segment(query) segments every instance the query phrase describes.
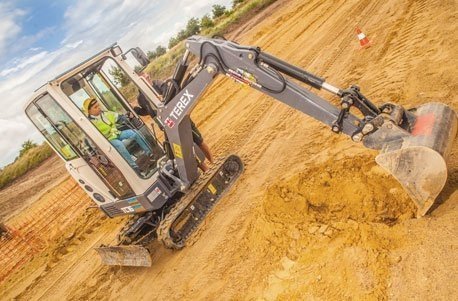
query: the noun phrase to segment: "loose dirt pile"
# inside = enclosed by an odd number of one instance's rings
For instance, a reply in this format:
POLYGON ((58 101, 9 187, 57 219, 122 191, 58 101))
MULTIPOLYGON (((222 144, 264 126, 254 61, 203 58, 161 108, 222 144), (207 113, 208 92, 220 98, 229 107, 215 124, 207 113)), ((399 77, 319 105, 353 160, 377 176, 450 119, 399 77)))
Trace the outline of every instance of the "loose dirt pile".
POLYGON ((394 181, 372 162, 372 157, 361 156, 337 162, 331 160, 269 187, 262 200, 262 205, 256 211, 254 220, 250 223, 248 235, 244 241, 248 249, 255 250, 256 258, 262 258, 268 262, 274 257, 276 264, 271 266, 265 271, 268 275, 266 288, 259 292, 267 299, 273 300, 282 297, 286 300, 311 298, 316 297, 342 299, 349 298, 364 299, 370 297, 382 298, 388 286, 389 268, 395 259, 390 257, 390 250, 396 247, 403 233, 391 231, 390 226, 413 216, 414 207, 394 181))
MULTIPOLYGON (((246 164, 245 172, 208 218, 199 232, 185 249, 176 253, 155 244, 152 268, 103 267, 90 247, 112 242, 123 220, 103 220, 96 214, 75 222, 75 229, 100 222, 80 245, 64 241, 57 243, 55 250, 71 245, 70 251, 45 271, 31 267, 24 269, 37 281, 12 281, 10 285, 1 287, 2 298, 61 300, 115 299, 152 300, 332 300, 353 299, 376 300, 395 299, 448 300, 457 298, 458 226, 458 145, 455 141, 450 160, 449 182, 439 197, 437 207, 428 217, 413 219, 414 206, 400 186, 374 163, 375 152, 369 151, 313 120, 253 90, 241 87, 226 79, 218 79, 192 114, 215 154, 238 153, 246 164)), ((456 1, 414 0, 355 1, 279 0, 233 35, 240 44, 260 46, 263 50, 326 78, 332 84, 343 88, 357 82, 367 97, 375 102, 394 101, 409 107, 431 101, 445 102, 458 111, 457 59, 458 47, 456 29, 458 5, 456 1), (373 43, 371 48, 360 50, 354 29, 358 23, 373 43)))

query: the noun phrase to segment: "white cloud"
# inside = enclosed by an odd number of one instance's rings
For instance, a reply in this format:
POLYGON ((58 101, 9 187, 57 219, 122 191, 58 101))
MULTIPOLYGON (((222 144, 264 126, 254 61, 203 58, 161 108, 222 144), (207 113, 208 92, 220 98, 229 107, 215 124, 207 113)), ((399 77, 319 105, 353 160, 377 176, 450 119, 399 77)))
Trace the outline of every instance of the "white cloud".
POLYGON ((10 3, 6 2, 0 2, 0 55, 3 55, 6 47, 9 41, 16 37, 21 31, 21 27, 17 23, 17 19, 25 15, 25 11, 18 9, 14 8, 10 3))
POLYGON ((230 8, 232 0, 175 0, 165 1, 137 0, 108 0, 101 2, 95 2, 91 0, 82 0, 71 6, 65 11, 65 27, 67 34, 62 44, 71 43, 82 39, 90 45, 101 44, 105 46, 117 41, 123 46, 128 47, 139 46, 147 50, 152 50, 159 44, 167 46, 169 38, 183 28, 191 17, 200 17, 211 11, 211 5, 220 4, 230 8))
POLYGON ((11 68, 5 69, 0 72, 0 76, 7 76, 20 70, 25 68, 26 66, 37 63, 43 59, 48 53, 47 51, 43 51, 39 53, 32 56, 23 58, 19 60, 15 66, 11 68))
POLYGON ((83 40, 79 40, 79 41, 72 43, 66 44, 63 46, 69 48, 74 49, 76 48, 83 43, 83 40))
POLYGON ((8 163, 13 161, 18 154, 19 149, 20 149, 23 142, 29 139, 31 139, 36 142, 40 142, 44 140, 36 130, 31 132, 30 123, 25 116, 21 114, 12 119, 0 119, 0 126, 2 129, 1 134, 3 143, 0 144, 0 153, 1 155, 0 160, 1 166, 8 163), (17 137, 25 137, 22 139, 17 139, 17 137))

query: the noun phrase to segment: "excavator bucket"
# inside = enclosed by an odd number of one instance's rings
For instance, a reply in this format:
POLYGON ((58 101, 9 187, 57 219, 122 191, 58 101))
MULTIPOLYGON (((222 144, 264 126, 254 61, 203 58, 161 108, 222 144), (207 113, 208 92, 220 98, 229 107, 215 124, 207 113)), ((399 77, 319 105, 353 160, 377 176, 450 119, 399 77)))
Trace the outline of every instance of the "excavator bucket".
POLYGON ((387 124, 384 130, 387 132, 396 128, 398 132, 396 139, 389 139, 389 135, 379 135, 378 138, 382 139, 387 138, 388 142, 384 143, 381 152, 376 158, 376 162, 394 176, 405 189, 418 208, 417 218, 426 214, 445 185, 447 178, 447 168, 446 161, 457 133, 457 116, 451 108, 441 103, 429 103, 407 112, 411 119, 408 126, 396 127, 392 124, 387 124))
POLYGON ((138 245, 127 245, 125 246, 103 246, 95 248, 102 260, 102 263, 106 265, 131 266, 136 266, 151 267, 151 257, 149 251, 145 247, 138 245))

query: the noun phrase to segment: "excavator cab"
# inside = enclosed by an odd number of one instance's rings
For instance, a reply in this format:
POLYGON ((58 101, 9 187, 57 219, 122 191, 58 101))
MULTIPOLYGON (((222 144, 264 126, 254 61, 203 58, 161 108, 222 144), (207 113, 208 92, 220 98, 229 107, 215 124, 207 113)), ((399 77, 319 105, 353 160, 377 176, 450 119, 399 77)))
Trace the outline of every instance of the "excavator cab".
POLYGON ((166 158, 161 142, 155 135, 154 125, 149 125, 135 114, 136 98, 141 91, 148 98, 158 101, 151 88, 139 78, 119 52, 115 52, 119 47, 113 45, 87 61, 64 73, 37 90, 34 96, 25 109, 27 115, 57 153, 65 162, 68 171, 104 212, 110 217, 138 212, 148 211, 163 204, 166 198, 159 200, 159 204, 154 203, 155 199, 148 200, 148 194, 158 181, 158 169, 166 158), (99 106, 101 110, 100 120, 117 129, 116 139, 105 136, 84 107, 84 102, 88 99, 93 99, 99 106), (116 116, 116 120, 103 118, 109 114, 116 116), (117 122, 114 126, 111 122, 117 122))

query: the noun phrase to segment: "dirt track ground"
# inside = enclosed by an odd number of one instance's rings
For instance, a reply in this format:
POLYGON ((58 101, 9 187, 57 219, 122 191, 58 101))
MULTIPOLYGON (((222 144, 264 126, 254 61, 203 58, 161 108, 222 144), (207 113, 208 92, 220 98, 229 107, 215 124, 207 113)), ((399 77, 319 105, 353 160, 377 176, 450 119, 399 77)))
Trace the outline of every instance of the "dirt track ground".
MULTIPOLYGON (((236 85, 226 78, 216 82, 192 114, 215 153, 237 153, 245 160, 246 170, 238 182, 219 204, 187 248, 176 253, 157 246, 151 268, 102 267, 91 246, 111 242, 123 221, 102 219, 102 215, 94 211, 80 217, 43 260, 36 259, 10 282, 0 287, 3 300, 16 297, 20 300, 77 300, 100 299, 135 300, 339 300, 346 299, 385 300, 448 300, 457 299, 458 225, 458 145, 456 140, 450 158, 449 181, 438 199, 438 207, 424 219, 413 219, 414 207, 400 186, 374 163, 375 152, 366 150, 311 119, 254 91, 236 85)), ((457 1, 411 0, 358 1, 280 0, 229 37, 242 44, 259 46, 266 51, 327 78, 328 82, 343 87, 357 82, 368 98, 376 102, 395 101, 409 107, 432 101, 445 102, 458 111, 457 60, 458 47, 456 30, 458 6, 457 1), (354 31, 354 24, 359 24, 374 44, 370 49, 360 50, 354 31)))
POLYGON ((0 190, 0 217, 0 221, 5 221, 10 217, 25 208, 36 200, 51 187, 64 179, 68 174, 61 160, 57 156, 53 156, 48 160, 46 160, 44 164, 42 164, 14 182, 7 188, 0 190))

